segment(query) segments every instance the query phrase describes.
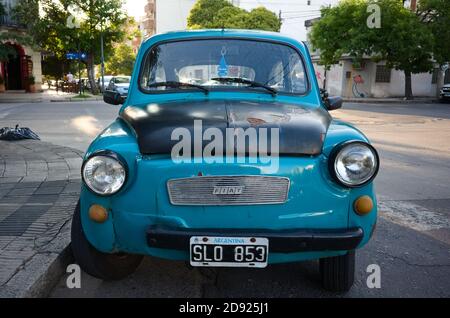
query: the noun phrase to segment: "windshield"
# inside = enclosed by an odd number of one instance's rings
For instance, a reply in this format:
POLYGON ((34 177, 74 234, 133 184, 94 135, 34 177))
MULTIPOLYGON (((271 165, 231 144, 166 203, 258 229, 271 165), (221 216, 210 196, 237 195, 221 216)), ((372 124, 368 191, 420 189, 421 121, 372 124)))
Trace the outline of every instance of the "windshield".
POLYGON ((141 70, 140 81, 141 88, 146 92, 171 91, 193 89, 186 86, 181 86, 176 88, 172 86, 154 85, 158 83, 177 82, 200 85, 212 89, 250 89, 254 90, 263 88, 254 85, 250 85, 245 82, 252 81, 270 87, 281 93, 304 94, 308 88, 308 84, 302 59, 297 51, 286 45, 276 43, 251 40, 224 39, 192 40, 166 43, 153 47, 146 56, 141 70), (247 81, 233 81, 217 80, 221 78, 241 78, 247 81))
POLYGON ((114 77, 114 82, 117 84, 126 84, 130 83, 130 77, 116 77, 115 79, 114 77))

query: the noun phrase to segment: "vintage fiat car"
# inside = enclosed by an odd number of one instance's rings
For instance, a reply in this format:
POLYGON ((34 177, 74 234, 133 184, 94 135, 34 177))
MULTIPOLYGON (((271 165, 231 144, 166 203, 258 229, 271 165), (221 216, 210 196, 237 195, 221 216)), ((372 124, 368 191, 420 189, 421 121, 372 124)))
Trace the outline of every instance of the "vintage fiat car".
POLYGON ((105 101, 112 104, 123 103, 117 119, 96 138, 87 151, 82 168, 83 184, 79 203, 74 215, 72 227, 72 249, 77 262, 90 275, 106 280, 122 279, 136 270, 144 255, 183 262, 192 267, 247 267, 261 270, 272 264, 319 260, 319 268, 324 288, 335 291, 348 291, 354 283, 355 251, 367 244, 373 234, 377 219, 377 207, 373 181, 379 170, 378 153, 361 132, 349 124, 333 119, 329 112, 342 106, 342 98, 329 96, 319 88, 307 45, 277 33, 237 30, 201 30, 168 33, 154 36, 143 43, 137 58, 127 99, 122 101, 105 97, 105 101))

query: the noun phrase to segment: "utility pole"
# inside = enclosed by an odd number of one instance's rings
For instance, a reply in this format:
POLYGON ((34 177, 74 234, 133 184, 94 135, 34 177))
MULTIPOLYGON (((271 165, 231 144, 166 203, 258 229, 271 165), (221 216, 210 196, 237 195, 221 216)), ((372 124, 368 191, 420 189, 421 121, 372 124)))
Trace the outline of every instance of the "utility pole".
POLYGON ((101 68, 102 86, 102 93, 104 93, 105 86, 104 79, 104 66, 105 68, 104 61, 104 47, 103 30, 103 17, 100 22, 101 28, 101 68))
POLYGON ((82 89, 81 72, 81 42, 79 36, 78 38, 78 65, 79 83, 79 94, 81 97, 82 93, 82 89))

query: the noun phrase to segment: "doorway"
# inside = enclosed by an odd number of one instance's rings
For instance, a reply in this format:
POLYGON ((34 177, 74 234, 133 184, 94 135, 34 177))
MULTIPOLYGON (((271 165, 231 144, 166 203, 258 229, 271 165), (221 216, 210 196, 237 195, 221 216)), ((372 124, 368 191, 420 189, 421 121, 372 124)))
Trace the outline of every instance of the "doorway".
POLYGON ((9 55, 8 61, 4 62, 4 78, 5 86, 6 90, 22 90, 26 89, 26 82, 29 74, 31 74, 28 65, 28 61, 29 57, 26 56, 24 49, 20 45, 8 43, 14 53, 9 55))
POLYGON ((22 90, 23 88, 22 84, 21 75, 22 74, 21 69, 20 56, 18 55, 14 56, 10 55, 8 61, 5 66, 5 71, 6 75, 5 82, 6 90, 22 90))

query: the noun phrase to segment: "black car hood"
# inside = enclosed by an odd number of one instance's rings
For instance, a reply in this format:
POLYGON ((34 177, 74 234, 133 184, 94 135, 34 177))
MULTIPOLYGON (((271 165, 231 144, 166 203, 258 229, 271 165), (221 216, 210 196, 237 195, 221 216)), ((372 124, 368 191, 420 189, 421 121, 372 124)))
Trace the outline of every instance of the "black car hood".
MULTIPOLYGON (((202 120, 203 131, 209 128, 219 128, 225 136, 226 128, 241 128, 246 129, 250 127, 256 128, 258 133, 265 127, 270 139, 271 128, 279 128, 279 155, 317 155, 321 153, 325 136, 331 122, 331 118, 327 111, 320 107, 305 106, 275 102, 215 100, 206 100, 204 101, 189 101, 154 104, 138 107, 128 106, 120 116, 135 130, 141 153, 145 155, 156 154, 170 154, 173 147, 180 140, 172 140, 172 132, 177 128, 187 128, 194 137, 194 120, 202 120)), ((203 141, 204 146, 211 141, 203 141)))

